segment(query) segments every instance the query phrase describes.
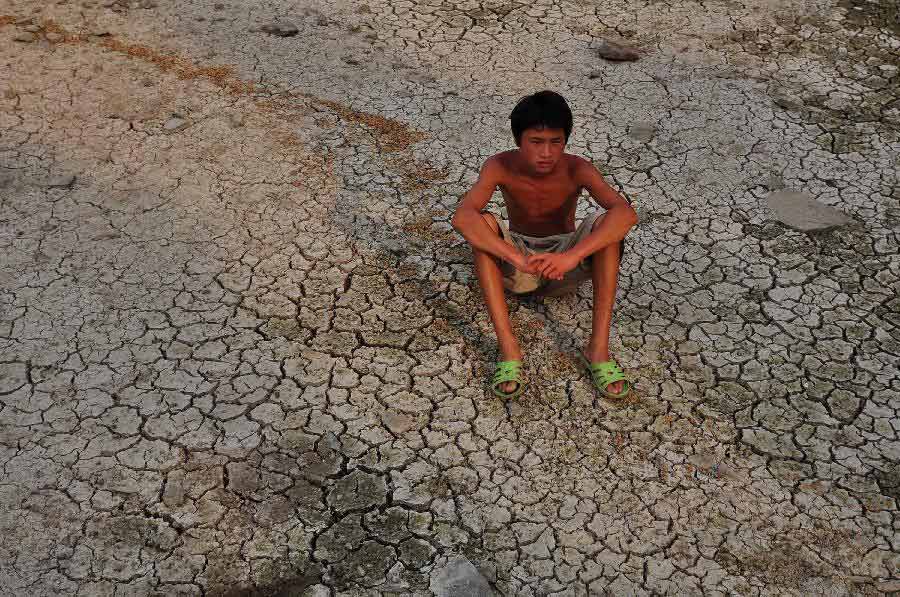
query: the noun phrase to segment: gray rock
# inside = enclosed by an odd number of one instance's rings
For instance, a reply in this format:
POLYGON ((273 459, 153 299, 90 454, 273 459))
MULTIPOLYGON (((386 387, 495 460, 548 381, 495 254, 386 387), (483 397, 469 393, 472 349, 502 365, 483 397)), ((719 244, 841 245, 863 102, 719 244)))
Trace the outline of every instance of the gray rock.
POLYGON ((185 127, 189 123, 185 120, 177 117, 172 117, 163 125, 163 129, 167 131, 175 131, 180 130, 185 127))
POLYGON ((49 188, 67 188, 71 186, 76 179, 76 176, 71 174, 65 174, 52 177, 44 182, 43 186, 49 188))
POLYGON ((788 90, 782 89, 777 89, 771 92, 772 101, 780 107, 786 110, 801 110, 804 106, 803 99, 788 90))
POLYGON ((23 30, 29 33, 38 33, 41 31, 41 27, 37 25, 28 25, 23 27, 23 30))
POLYGON ((288 37, 296 35, 299 31, 295 25, 285 22, 274 22, 262 26, 260 30, 266 33, 282 37, 288 37))
POLYGON ((306 588, 300 597, 329 597, 331 593, 328 588, 324 585, 320 584, 316 584, 316 585, 306 588))
POLYGON ((0 393, 8 394, 28 383, 27 371, 25 365, 18 363, 9 363, 0 365, 0 393))
POLYGON ((393 433, 397 435, 401 435, 414 428, 416 423, 415 419, 406 414, 392 411, 386 411, 382 416, 383 424, 393 433))
POLYGON ((334 432, 328 431, 322 436, 323 443, 333 451, 338 452, 341 447, 340 441, 334 432))
POLYGON ((804 193, 787 190, 782 190, 770 194, 766 199, 767 204, 774 214, 775 219, 796 230, 805 231, 821 230, 853 223, 854 220, 838 209, 822 204, 804 193))
POLYGON ((640 54, 636 49, 626 45, 608 40, 602 40, 601 44, 597 51, 602 58, 612 61, 635 61, 640 58, 640 54))
POLYGON ((688 459, 689 462, 699 469, 706 470, 713 468, 718 462, 715 454, 707 452, 703 452, 691 455, 688 459))
POLYGON ((636 122, 631 125, 628 130, 628 134, 631 138, 641 142, 648 142, 653 139, 657 129, 654 123, 640 121, 642 122, 636 122))
POLYGON ((469 560, 460 556, 448 561, 446 565, 436 570, 432 574, 430 588, 436 597, 493 597, 495 593, 487 581, 469 560))
POLYGON ((785 188, 785 184, 781 176, 776 173, 772 173, 761 182, 767 189, 771 191, 775 191, 780 190, 785 188))
POLYGON ((13 39, 18 42, 27 43, 34 42, 38 37, 32 33, 23 32, 17 34, 13 39))
POLYGON ((384 478, 356 470, 336 482, 327 497, 328 504, 338 511, 343 512, 351 510, 359 510, 382 504, 387 500, 387 489, 384 478))
POLYGON ((62 34, 54 32, 49 32, 45 34, 45 38, 52 43, 58 43, 63 42, 65 38, 62 34))

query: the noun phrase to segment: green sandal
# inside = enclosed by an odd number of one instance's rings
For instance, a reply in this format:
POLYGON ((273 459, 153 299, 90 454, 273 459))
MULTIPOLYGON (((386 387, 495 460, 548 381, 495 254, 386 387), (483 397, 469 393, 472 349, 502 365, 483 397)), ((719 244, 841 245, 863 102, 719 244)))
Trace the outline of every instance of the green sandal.
POLYGON ((496 366, 496 370, 491 384, 491 388, 494 394, 499 397, 505 399, 513 399, 519 396, 524 389, 524 383, 521 377, 521 361, 515 360, 507 361, 498 362, 496 366), (512 392, 507 393, 500 390, 500 386, 508 382, 515 382, 517 385, 516 389, 512 392))
POLYGON ((615 360, 609 360, 611 361, 590 363, 589 368, 592 377, 593 383, 596 388, 604 397, 612 399, 620 399, 626 397, 629 393, 632 387, 632 383, 626 378, 623 372, 615 360), (617 381, 624 381, 622 392, 618 393, 619 394, 606 391, 607 386, 617 381))

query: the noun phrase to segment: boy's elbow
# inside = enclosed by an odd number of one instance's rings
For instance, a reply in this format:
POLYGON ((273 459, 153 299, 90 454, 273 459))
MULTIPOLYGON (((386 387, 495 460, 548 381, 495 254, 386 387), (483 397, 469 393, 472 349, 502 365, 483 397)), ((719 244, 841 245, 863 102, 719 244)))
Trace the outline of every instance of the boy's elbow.
POLYGON ((461 232, 460 228, 464 217, 461 216, 460 212, 456 212, 451 220, 451 225, 457 232, 461 232))

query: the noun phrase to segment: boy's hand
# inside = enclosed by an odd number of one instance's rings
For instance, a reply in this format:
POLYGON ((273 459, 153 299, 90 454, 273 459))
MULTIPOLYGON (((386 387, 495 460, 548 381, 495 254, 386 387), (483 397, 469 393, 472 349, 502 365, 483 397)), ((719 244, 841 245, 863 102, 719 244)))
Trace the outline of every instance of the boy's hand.
POLYGON ((554 280, 562 280, 565 274, 574 269, 578 264, 578 259, 567 252, 561 253, 544 253, 532 255, 528 258, 528 264, 534 268, 540 275, 546 278, 554 280))
POLYGON ((531 258, 520 253, 515 258, 509 261, 516 269, 525 273, 536 275, 538 274, 537 268, 529 262, 531 258))

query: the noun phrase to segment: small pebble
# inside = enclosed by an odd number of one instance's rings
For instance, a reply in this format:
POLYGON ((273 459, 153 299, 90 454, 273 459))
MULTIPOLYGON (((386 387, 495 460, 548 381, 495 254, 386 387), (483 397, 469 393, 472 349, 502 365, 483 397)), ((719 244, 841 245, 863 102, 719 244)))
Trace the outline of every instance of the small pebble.
POLYGON ((167 131, 175 131, 179 130, 183 128, 188 124, 186 120, 177 117, 173 117, 166 122, 163 126, 163 129, 167 131))
POLYGON ((23 32, 16 35, 13 39, 18 42, 27 43, 33 42, 38 38, 34 34, 25 32, 23 32))
POLYGON ((73 184, 76 178, 75 175, 69 174, 62 175, 59 175, 51 178, 43 185, 49 188, 68 188, 73 184))
POLYGON ((263 32, 282 37, 288 37, 296 35, 299 31, 295 25, 285 22, 275 22, 263 25, 260 29, 263 32))

